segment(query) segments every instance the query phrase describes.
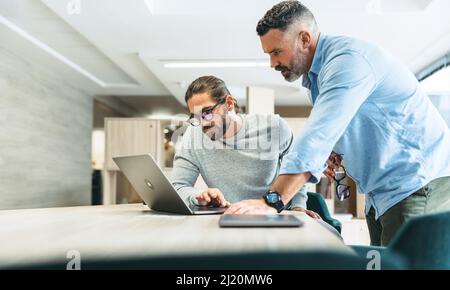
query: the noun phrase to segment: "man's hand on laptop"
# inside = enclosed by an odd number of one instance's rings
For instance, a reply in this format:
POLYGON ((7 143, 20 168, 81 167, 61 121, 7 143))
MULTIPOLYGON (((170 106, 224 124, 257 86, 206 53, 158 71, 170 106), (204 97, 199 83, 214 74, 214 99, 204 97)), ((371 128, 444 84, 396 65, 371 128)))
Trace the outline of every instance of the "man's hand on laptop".
POLYGON ((223 194, 219 189, 215 188, 209 188, 204 191, 196 195, 195 197, 199 205, 203 206, 210 205, 216 206, 219 207, 226 207, 230 206, 230 202, 228 202, 225 198, 223 194))

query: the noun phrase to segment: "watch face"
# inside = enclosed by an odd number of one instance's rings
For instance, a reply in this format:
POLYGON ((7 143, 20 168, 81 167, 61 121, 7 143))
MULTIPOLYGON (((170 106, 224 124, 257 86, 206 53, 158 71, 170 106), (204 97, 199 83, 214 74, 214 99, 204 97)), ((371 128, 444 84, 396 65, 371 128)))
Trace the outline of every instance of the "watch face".
POLYGON ((267 199, 269 203, 277 203, 280 199, 279 195, 276 193, 271 193, 267 194, 267 199))

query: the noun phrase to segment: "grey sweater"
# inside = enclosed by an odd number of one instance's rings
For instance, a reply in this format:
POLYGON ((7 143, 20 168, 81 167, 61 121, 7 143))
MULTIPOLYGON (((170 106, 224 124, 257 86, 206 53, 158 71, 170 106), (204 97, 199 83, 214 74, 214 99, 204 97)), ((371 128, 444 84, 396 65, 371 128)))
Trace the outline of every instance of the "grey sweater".
MULTIPOLYGON (((277 115, 242 114, 243 126, 234 137, 223 140, 213 141, 203 134, 201 127, 195 127, 189 126, 181 138, 177 141, 172 174, 172 183, 179 193, 187 203, 197 204, 194 196, 202 191, 193 187, 200 173, 209 188, 218 188, 229 202, 233 203, 245 199, 256 199, 261 198, 267 192, 278 173, 283 155, 288 152, 292 141, 292 133, 287 123, 277 115)), ((298 207, 306 208, 307 192, 305 185, 290 202, 289 208, 298 207)))

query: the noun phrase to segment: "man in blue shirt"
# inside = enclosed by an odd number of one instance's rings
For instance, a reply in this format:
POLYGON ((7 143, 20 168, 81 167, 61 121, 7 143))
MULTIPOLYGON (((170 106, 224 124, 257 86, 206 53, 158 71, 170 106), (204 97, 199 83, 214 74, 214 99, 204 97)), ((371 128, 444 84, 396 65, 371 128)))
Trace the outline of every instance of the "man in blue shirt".
MULTIPOLYGON (((450 210, 450 131, 444 121, 423 91, 418 86, 418 81, 408 69, 375 45, 344 36, 330 36, 320 33, 313 14, 298 1, 284 1, 271 8, 256 26, 264 52, 270 55, 271 67, 280 72, 287 81, 292 82, 303 76, 302 85, 310 90, 313 109, 301 135, 295 140, 290 153, 285 156, 279 175, 262 199, 241 201, 231 206, 226 213, 243 214, 280 212, 280 204, 286 204, 305 182, 318 182, 327 165, 328 157, 332 151, 336 158, 330 163, 339 166, 339 181, 345 173, 339 163, 344 158, 346 172, 356 183, 359 191, 366 194, 366 214, 372 245, 387 245, 400 226, 412 216, 432 212, 450 210)), ((339 182, 336 190, 340 198, 348 197, 349 188, 339 182)))

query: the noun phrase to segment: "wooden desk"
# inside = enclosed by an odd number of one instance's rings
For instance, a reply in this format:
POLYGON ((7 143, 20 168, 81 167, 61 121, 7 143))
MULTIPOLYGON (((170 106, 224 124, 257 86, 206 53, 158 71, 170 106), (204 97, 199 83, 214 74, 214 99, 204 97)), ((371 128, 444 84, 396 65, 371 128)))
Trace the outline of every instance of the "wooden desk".
POLYGON ((272 251, 332 249, 350 253, 351 249, 324 227, 303 213, 294 213, 306 224, 299 228, 219 228, 218 223, 219 215, 197 216, 184 216, 160 213, 152 211, 142 204, 129 204, 125 205, 94 206, 61 208, 14 210, 0 211, 0 268, 19 267, 50 262, 63 263, 70 260, 66 257, 69 250, 79 251, 82 259, 137 258, 172 255, 204 253, 239 253, 257 251, 272 251))

